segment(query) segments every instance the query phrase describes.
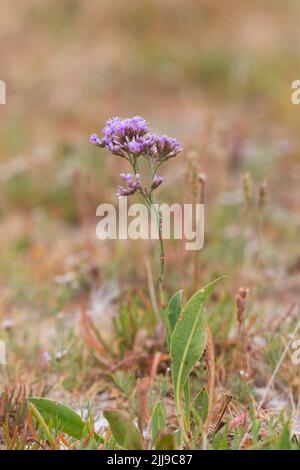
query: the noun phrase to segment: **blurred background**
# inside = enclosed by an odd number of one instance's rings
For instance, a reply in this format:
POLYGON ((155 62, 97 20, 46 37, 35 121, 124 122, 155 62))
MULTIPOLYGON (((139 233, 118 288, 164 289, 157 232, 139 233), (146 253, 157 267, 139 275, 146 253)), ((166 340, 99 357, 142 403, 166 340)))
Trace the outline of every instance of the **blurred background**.
POLYGON ((151 242, 100 242, 95 239, 96 207, 103 202, 114 202, 120 171, 129 170, 124 162, 90 145, 88 139, 92 131, 100 134, 106 120, 113 116, 131 117, 138 114, 147 119, 153 131, 175 137, 182 143, 185 152, 165 166, 166 183, 159 189, 159 199, 169 203, 193 200, 192 177, 200 172, 205 174, 206 232, 205 247, 199 255, 200 273, 196 282, 193 274, 194 258, 171 241, 167 246, 166 288, 171 292, 180 287, 192 289, 220 274, 228 274, 225 290, 233 294, 243 283, 251 287, 260 279, 258 315, 272 315, 287 305, 298 291, 300 264, 298 245, 300 220, 299 201, 300 192, 299 141, 300 108, 291 103, 291 82, 299 78, 299 2, 295 0, 252 1, 220 0, 91 0, 87 2, 76 0, 25 0, 16 4, 7 0, 2 0, 0 8, 0 77, 7 85, 7 105, 0 105, 0 322, 2 329, 16 328, 24 338, 36 328, 40 339, 50 334, 54 319, 72 315, 78 308, 78 295, 84 290, 99 293, 90 299, 92 307, 101 312, 121 286, 145 289, 157 275, 151 242), (261 185, 266 181, 268 186, 259 276, 253 258, 258 249, 257 233, 261 218, 256 213, 261 185), (246 171, 251 177, 254 208, 244 230, 245 208, 242 178, 246 171))

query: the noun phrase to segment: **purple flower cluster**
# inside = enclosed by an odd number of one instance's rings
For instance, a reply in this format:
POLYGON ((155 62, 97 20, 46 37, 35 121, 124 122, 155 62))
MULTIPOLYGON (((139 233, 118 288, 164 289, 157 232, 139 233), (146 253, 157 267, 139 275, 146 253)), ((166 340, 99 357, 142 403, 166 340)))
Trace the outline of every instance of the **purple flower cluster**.
POLYGON ((149 133, 148 123, 141 117, 137 116, 132 118, 122 119, 119 117, 115 117, 107 121, 106 125, 103 130, 104 136, 101 140, 96 133, 90 136, 90 142, 95 145, 101 147, 106 148, 114 154, 127 159, 132 162, 139 156, 144 155, 154 162, 162 162, 177 155, 181 150, 180 144, 175 139, 164 135, 158 136, 149 133))
POLYGON ((165 136, 167 135, 159 136, 150 133, 147 122, 141 116, 137 116, 132 118, 123 119, 116 117, 108 120, 103 130, 104 137, 100 139, 97 134, 90 135, 90 142, 95 145, 109 150, 113 154, 127 159, 131 164, 134 170, 134 174, 128 173, 122 173, 121 176, 126 183, 126 187, 120 185, 118 188, 117 196, 128 196, 138 192, 151 197, 151 192, 162 184, 164 178, 155 174, 159 166, 168 159, 174 157, 179 154, 182 149, 176 139, 165 136), (146 187, 141 184, 137 160, 141 155, 148 159, 152 169, 153 176, 150 191, 146 187))
POLYGON ((117 195, 118 197, 123 196, 128 196, 133 194, 137 192, 141 192, 143 190, 142 185, 140 181, 140 175, 138 174, 132 175, 134 174, 128 173, 121 173, 120 175, 127 185, 127 187, 119 186, 118 189, 117 195))

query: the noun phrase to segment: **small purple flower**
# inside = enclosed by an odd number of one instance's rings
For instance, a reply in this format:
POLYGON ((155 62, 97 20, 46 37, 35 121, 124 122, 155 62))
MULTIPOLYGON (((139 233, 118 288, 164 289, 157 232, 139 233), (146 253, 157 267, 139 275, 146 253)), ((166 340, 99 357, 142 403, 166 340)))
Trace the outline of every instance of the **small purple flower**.
POLYGON ((153 190, 160 186, 164 180, 164 177, 155 175, 154 176, 152 180, 151 190, 153 190))
POLYGON ((129 154, 138 155, 140 155, 143 151, 143 142, 139 142, 134 137, 132 141, 127 140, 129 141, 126 144, 127 149, 129 154))
POLYGON ((42 353, 42 357, 45 362, 50 362, 51 360, 51 354, 47 351, 43 351, 42 353))
POLYGON ((100 138, 96 135, 98 134, 93 133, 90 137, 89 141, 91 141, 89 142, 95 145, 101 145, 101 139, 98 139, 100 138))

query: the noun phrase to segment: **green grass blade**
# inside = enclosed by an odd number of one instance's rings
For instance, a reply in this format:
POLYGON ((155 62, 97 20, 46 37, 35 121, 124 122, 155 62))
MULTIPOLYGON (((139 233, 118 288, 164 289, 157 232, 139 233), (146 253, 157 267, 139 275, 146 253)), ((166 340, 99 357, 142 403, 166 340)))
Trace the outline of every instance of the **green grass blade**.
POLYGON ((151 430, 152 442, 156 442, 155 441, 159 433, 165 428, 166 424, 166 410, 164 405, 162 402, 158 401, 155 406, 152 413, 151 420, 151 430))

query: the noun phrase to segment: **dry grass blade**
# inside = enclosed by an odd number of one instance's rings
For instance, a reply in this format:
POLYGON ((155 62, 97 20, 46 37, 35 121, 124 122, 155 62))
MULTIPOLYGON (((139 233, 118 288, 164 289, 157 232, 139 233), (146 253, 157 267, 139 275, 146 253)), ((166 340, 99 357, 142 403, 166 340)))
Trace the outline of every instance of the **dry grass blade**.
POLYGON ((157 352, 154 357, 151 368, 151 373, 150 375, 151 379, 151 383, 153 383, 157 374, 157 371, 160 363, 169 360, 169 354, 163 354, 159 352, 157 352))
POLYGON ((105 362, 103 359, 103 355, 107 355, 107 353, 114 358, 115 354, 109 346, 103 339, 100 334, 100 333, 95 331, 95 328, 90 319, 87 312, 86 305, 86 300, 82 295, 80 304, 81 308, 81 322, 84 336, 88 345, 89 345, 91 349, 100 354, 102 359, 103 363, 105 362), (98 335, 96 340, 95 335, 98 335))
POLYGON ((143 433, 143 428, 148 422, 150 418, 148 407, 148 402, 150 390, 151 382, 150 378, 146 377, 145 378, 139 379, 137 384, 136 391, 137 402, 137 406, 138 426, 141 433, 143 433))
POLYGON ((223 398, 216 420, 214 424, 213 431, 211 432, 217 432, 219 429, 221 422, 222 419, 232 399, 232 396, 228 395, 225 395, 223 398))
POLYGON ((89 346, 94 350, 102 354, 105 352, 104 347, 95 339, 91 333, 90 328, 88 315, 86 309, 85 301, 82 297, 81 300, 81 319, 83 331, 86 340, 89 346))
POLYGON ((137 366, 144 367, 148 365, 151 359, 149 354, 147 353, 136 354, 131 352, 126 354, 124 358, 117 362, 114 366, 110 368, 110 372, 115 372, 121 369, 129 370, 130 369, 137 366))

